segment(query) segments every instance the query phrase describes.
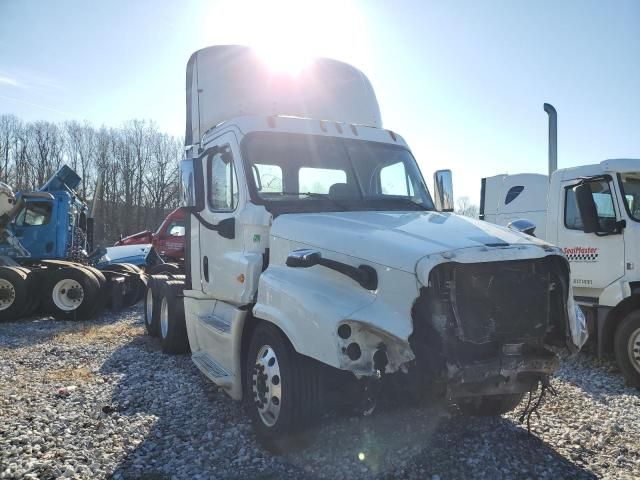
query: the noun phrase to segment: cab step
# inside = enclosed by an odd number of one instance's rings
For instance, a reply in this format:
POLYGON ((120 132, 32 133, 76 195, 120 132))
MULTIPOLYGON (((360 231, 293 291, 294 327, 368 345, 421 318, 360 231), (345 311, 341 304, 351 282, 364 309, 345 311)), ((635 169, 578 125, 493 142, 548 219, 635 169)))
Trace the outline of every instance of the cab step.
POLYGON ((219 386, 227 388, 231 387, 234 379, 234 376, 227 371, 206 352, 197 352, 192 355, 192 359, 196 366, 211 380, 219 386))

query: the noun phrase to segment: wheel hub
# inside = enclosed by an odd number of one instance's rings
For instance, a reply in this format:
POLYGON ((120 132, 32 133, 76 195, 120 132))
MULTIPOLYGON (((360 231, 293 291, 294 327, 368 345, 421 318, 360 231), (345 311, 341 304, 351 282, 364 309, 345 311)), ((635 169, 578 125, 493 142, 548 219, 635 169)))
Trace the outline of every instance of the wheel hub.
POLYGON ((4 279, 0 279, 0 310, 5 310, 13 304, 15 300, 15 289, 12 283, 4 279))
POLYGON ((276 424, 280 412, 282 392, 279 364, 274 349, 268 345, 264 345, 259 349, 253 369, 252 374, 252 383, 253 399, 260 417, 264 424, 270 427, 276 424))
POLYGON ((60 310, 67 311, 73 311, 80 307, 84 299, 84 290, 81 284, 75 280, 70 278, 66 278, 56 283, 53 288, 51 293, 53 302, 60 310))
POLYGON ((152 320, 153 304, 153 293, 151 288, 148 288, 147 291, 146 313, 145 317, 145 321, 146 321, 148 325, 151 325, 152 320))
POLYGON ((168 335, 169 323, 168 303, 166 298, 162 298, 160 316, 161 330, 162 338, 167 338, 168 335))
POLYGON ((633 367, 640 373, 640 328, 633 331, 629 337, 627 351, 628 349, 628 356, 633 367))

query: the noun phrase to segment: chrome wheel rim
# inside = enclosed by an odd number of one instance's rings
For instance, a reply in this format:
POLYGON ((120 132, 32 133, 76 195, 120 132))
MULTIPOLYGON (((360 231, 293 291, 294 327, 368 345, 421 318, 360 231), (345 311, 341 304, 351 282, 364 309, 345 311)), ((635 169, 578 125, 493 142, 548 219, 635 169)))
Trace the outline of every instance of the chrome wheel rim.
POLYGON ((153 304, 153 293, 151 288, 149 288, 148 287, 146 296, 145 317, 145 321, 147 325, 151 325, 152 318, 153 304))
POLYGON ((253 399, 262 422, 270 428, 277 422, 281 408, 282 391, 280 371, 277 357, 273 348, 268 345, 264 345, 259 349, 253 369, 252 382, 253 399))
POLYGON ((84 299, 84 289, 80 283, 73 279, 68 278, 59 281, 55 284, 52 290, 52 299, 57 308, 63 311, 73 311, 80 307, 84 299))
POLYGON ((630 334, 627 348, 628 356, 633 367, 640 373, 640 327, 630 334))
POLYGON ((12 283, 5 279, 0 279, 0 311, 6 310, 11 307, 15 300, 16 295, 15 293, 15 289, 12 283))
POLYGON ((160 318, 162 338, 166 338, 168 334, 168 303, 166 298, 163 298, 161 305, 160 318))

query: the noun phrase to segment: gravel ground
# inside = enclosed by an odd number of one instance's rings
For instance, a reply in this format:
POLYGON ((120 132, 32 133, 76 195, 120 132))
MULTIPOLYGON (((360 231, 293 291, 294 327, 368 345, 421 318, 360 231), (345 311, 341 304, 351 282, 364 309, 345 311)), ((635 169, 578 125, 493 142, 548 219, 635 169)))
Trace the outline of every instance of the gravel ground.
POLYGON ((139 307, 116 314, 106 314, 98 320, 80 323, 55 321, 47 318, 0 324, 0 478, 222 478, 310 478, 413 478, 417 479, 484 478, 640 478, 640 393, 626 387, 613 365, 584 354, 563 360, 561 369, 553 382, 559 396, 549 398, 542 408, 540 419, 532 418, 532 436, 518 421, 518 412, 492 419, 463 417, 453 409, 437 404, 421 408, 378 412, 370 417, 330 417, 313 434, 313 442, 304 450, 278 457, 258 447, 243 409, 202 376, 187 356, 168 356, 160 353, 157 341, 145 336, 139 307))

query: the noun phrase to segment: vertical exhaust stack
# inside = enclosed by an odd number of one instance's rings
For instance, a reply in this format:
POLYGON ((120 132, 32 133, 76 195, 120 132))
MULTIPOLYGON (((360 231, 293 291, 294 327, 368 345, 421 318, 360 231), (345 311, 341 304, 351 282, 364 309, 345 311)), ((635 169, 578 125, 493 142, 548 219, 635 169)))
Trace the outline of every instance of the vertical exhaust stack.
POLYGON ((552 173, 557 170, 557 110, 550 104, 544 102, 544 111, 549 115, 549 129, 548 152, 548 170, 549 180, 550 180, 552 173))

